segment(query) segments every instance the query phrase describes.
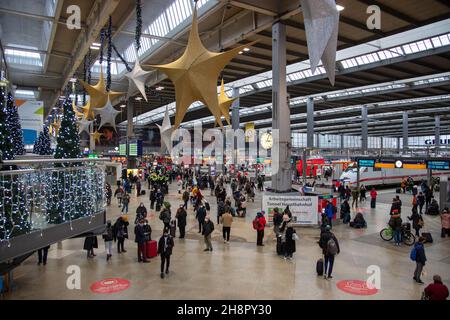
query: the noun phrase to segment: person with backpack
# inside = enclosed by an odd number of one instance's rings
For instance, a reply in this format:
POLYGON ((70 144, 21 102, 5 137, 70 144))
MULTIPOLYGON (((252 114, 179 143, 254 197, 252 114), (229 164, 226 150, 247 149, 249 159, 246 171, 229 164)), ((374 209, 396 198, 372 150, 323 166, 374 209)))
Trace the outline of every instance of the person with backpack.
POLYGON ((296 250, 295 239, 297 237, 295 229, 293 228, 292 219, 288 217, 288 220, 283 222, 281 227, 280 230, 282 246, 285 260, 288 259, 292 260, 293 256, 293 254, 296 250))
POLYGON ((127 228, 129 224, 127 216, 120 216, 117 220, 115 224, 113 226, 113 233, 114 241, 115 241, 119 242, 118 243, 117 247, 119 255, 122 252, 127 252, 124 248, 124 243, 126 238, 127 240, 128 236, 128 230, 127 228))
POLYGON ((449 291, 446 285, 444 285, 440 276, 438 275, 434 275, 433 278, 433 283, 428 285, 424 290, 424 294, 428 301, 429 300, 440 301, 445 301, 448 297, 449 295, 449 291))
POLYGON ((209 216, 206 216, 204 220, 203 227, 202 235, 204 236, 204 240, 206 247, 204 250, 205 251, 213 251, 213 249, 211 241, 211 237, 212 233, 214 230, 214 223, 210 220, 209 216))
POLYGON ((418 207, 413 207, 412 210, 412 215, 408 217, 407 216, 408 220, 412 220, 413 224, 413 229, 415 229, 415 234, 416 236, 420 236, 419 230, 424 226, 424 221, 422 215, 419 214, 417 208, 418 207))
POLYGON ((186 189, 183 194, 182 197, 183 202, 184 200, 184 204, 183 206, 186 211, 188 207, 189 197, 190 199, 190 194, 188 190, 186 189))
POLYGON ((274 208, 273 211, 273 218, 274 232, 277 239, 280 234, 280 229, 281 225, 283 222, 283 215, 280 213, 278 208, 274 208))
POLYGON ((333 204, 328 200, 327 199, 327 203, 325 209, 325 214, 326 214, 329 221, 329 224, 332 228, 332 219, 333 221, 335 211, 334 208, 333 204))
POLYGON ((158 242, 158 247, 157 251, 161 258, 161 267, 160 271, 161 271, 160 275, 163 280, 164 277, 164 266, 165 268, 165 274, 169 274, 170 258, 171 254, 172 255, 174 244, 173 238, 170 236, 168 228, 164 228, 163 233, 161 237, 158 242))
POLYGON ((123 206, 121 212, 122 213, 128 214, 128 210, 130 199, 130 197, 128 193, 126 191, 122 197, 122 202, 123 206))
POLYGON ((201 205, 200 205, 196 211, 196 218, 199 223, 199 229, 198 233, 202 233, 202 230, 207 213, 206 209, 203 204, 201 205))
POLYGON ((187 218, 187 213, 185 209, 184 210, 184 205, 180 205, 180 206, 176 213, 176 216, 175 216, 178 222, 178 226, 180 234, 180 236, 179 238, 181 239, 185 237, 185 230, 187 218))
POLYGON ((324 232, 320 235, 319 245, 321 249, 322 247, 322 252, 324 256, 324 278, 332 279, 332 273, 334 264, 335 256, 340 253, 340 249, 338 241, 334 234, 331 231, 331 226, 327 225, 324 232))
POLYGON ((165 201, 163 204, 164 208, 162 209, 160 213, 159 218, 164 224, 164 228, 170 228, 171 214, 170 208, 171 206, 169 202, 165 201))
POLYGON ((257 232, 257 246, 264 246, 263 242, 264 234, 264 229, 266 224, 266 220, 264 216, 264 211, 259 211, 261 212, 258 212, 254 220, 253 221, 253 227, 257 232))
POLYGON ((231 228, 233 220, 233 217, 229 210, 227 210, 221 215, 220 220, 221 224, 222 222, 223 228, 223 235, 224 243, 225 243, 229 244, 231 228))
POLYGON ((104 238, 105 246, 105 250, 107 254, 107 262, 112 256, 112 250, 113 234, 113 230, 112 225, 110 220, 108 220, 107 223, 105 230, 102 235, 103 240, 104 238))
POLYGON ((342 220, 343 218, 343 223, 345 224, 349 223, 351 218, 350 214, 351 210, 350 206, 347 200, 344 200, 344 201, 341 206, 341 210, 340 213, 342 220))
POLYGON ((393 231, 394 245, 399 246, 401 245, 402 239, 402 221, 401 216, 397 209, 392 210, 392 214, 388 224, 390 224, 389 225, 393 231))
POLYGON ((146 238, 145 240, 144 225, 144 219, 140 219, 136 225, 134 230, 135 234, 135 242, 137 243, 137 247, 138 261, 139 262, 147 263, 150 262, 146 257, 145 248, 146 238))
POLYGON ((424 244, 426 240, 424 237, 419 237, 418 241, 414 246, 414 247, 411 251, 411 252, 410 256, 411 260, 416 262, 416 268, 414 272, 414 276, 413 278, 417 283, 422 284, 423 284, 422 280, 420 278, 427 259, 425 253, 424 244))
POLYGON ((118 202, 118 206, 120 209, 122 202, 122 198, 124 193, 124 189, 120 186, 119 185, 114 194, 114 196, 117 198, 118 202))

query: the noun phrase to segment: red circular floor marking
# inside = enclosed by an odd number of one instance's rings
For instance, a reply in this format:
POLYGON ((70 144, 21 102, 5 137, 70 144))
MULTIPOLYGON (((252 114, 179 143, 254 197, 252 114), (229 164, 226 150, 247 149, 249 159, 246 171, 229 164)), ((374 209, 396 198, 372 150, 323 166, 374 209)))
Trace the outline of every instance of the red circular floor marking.
POLYGON ((357 295, 373 295, 377 293, 378 289, 375 288, 371 289, 367 287, 366 282, 367 281, 357 280, 342 280, 337 283, 337 288, 347 293, 357 295))
POLYGON ((100 281, 98 281, 92 284, 90 288, 92 292, 102 294, 110 294, 115 293, 126 290, 130 287, 130 283, 128 280, 120 278, 107 278, 109 279, 104 279, 100 281))

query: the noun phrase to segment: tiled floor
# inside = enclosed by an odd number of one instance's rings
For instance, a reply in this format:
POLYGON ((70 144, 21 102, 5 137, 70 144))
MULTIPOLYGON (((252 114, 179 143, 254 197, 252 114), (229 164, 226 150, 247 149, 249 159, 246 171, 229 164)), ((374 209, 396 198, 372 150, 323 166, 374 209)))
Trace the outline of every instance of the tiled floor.
MULTIPOLYGON (((378 233, 387 224, 390 201, 394 195, 391 191, 384 190, 376 209, 368 209, 368 202, 361 205, 368 224, 368 229, 357 230, 341 224, 334 225, 333 230, 340 242, 341 254, 337 256, 332 281, 315 276, 315 264, 321 253, 316 243, 319 233, 317 228, 299 228, 296 232, 300 235, 293 261, 286 261, 276 255, 272 230, 267 228, 264 247, 256 247, 256 235, 251 225, 251 221, 261 203, 261 193, 257 194, 255 203, 249 204, 247 219, 236 218, 231 233, 231 243, 227 245, 221 241, 221 227, 217 225, 213 235, 214 252, 205 254, 202 236, 197 233, 198 229, 191 207, 188 212, 188 233, 186 239, 176 239, 170 275, 164 279, 159 278, 160 258, 155 258, 148 264, 138 264, 134 234, 126 243, 127 253, 118 255, 115 250, 111 261, 107 262, 102 239, 98 236, 99 244, 95 259, 87 259, 83 246, 83 239, 70 239, 51 247, 47 266, 36 266, 36 257, 29 258, 21 267, 14 270, 14 290, 5 296, 6 299, 419 299, 424 287, 414 283, 412 276, 415 265, 409 258, 410 247, 397 247, 380 239, 378 233), (367 280, 367 267, 371 265, 378 265, 381 271, 381 288, 375 295, 365 296, 348 294, 337 288, 336 284, 342 280, 367 280), (113 277, 128 279, 131 285, 127 290, 111 294, 98 294, 91 292, 90 287, 94 282, 113 277), (81 272, 81 290, 68 290, 66 284, 69 275, 65 272, 70 265, 79 265, 81 272)), ((428 261, 423 280, 428 284, 432 279, 433 274, 440 274, 446 284, 450 287, 450 239, 439 239, 440 218, 425 216, 425 230, 432 232, 435 242, 426 246, 428 261)), ((152 214, 150 220, 154 238, 160 238, 162 227, 157 215, 152 214)), ((148 192, 146 196, 132 199, 130 207, 130 222, 134 222, 135 210, 140 200, 149 205, 148 192)), ((176 209, 181 200, 173 184, 168 199, 176 209)), ((108 218, 114 220, 120 214, 115 200, 108 210, 108 218)), ((403 219, 409 214, 410 195, 401 195, 404 204, 403 219)), ((215 222, 215 200, 205 191, 212 207, 212 215, 215 222)), ((134 231, 131 225, 129 231, 134 231)))

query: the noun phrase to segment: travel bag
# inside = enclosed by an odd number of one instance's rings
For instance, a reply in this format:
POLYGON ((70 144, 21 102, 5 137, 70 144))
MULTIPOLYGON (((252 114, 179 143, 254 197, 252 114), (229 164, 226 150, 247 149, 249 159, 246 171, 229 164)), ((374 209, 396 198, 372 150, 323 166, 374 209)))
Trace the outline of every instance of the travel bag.
POLYGON ((424 233, 426 232, 422 233, 422 238, 423 236, 426 240, 425 244, 426 243, 433 243, 433 239, 431 233, 424 233))
POLYGON ((157 256, 157 243, 155 240, 151 240, 151 241, 146 242, 146 257, 148 258, 152 258, 157 256))
POLYGON ((318 260, 316 264, 316 271, 318 276, 323 276, 324 270, 324 262, 323 258, 322 258, 318 259, 318 260))

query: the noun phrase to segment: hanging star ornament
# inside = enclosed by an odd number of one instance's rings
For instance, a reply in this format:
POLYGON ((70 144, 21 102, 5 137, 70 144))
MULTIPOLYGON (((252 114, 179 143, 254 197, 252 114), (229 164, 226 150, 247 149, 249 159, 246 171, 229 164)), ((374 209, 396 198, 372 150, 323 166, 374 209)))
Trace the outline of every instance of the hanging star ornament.
MULTIPOLYGON (((224 85, 224 81, 222 78, 220 92, 218 99, 219 101, 219 107, 221 111, 222 115, 225 119, 228 125, 232 124, 231 123, 230 116, 230 111, 229 111, 232 104, 236 99, 237 98, 228 98, 228 97, 225 92, 224 85)), ((216 122, 219 123, 220 119, 216 122)))
POLYGON ((309 59, 310 59, 311 70, 313 73, 321 60, 330 82, 334 87, 335 79, 335 69, 337 44, 339 21, 339 11, 337 10, 335 0, 325 0, 321 1, 313 0, 301 0, 301 7, 303 12, 309 59))
MULTIPOLYGON (((192 19, 192 24, 187 47, 182 56, 177 60, 171 63, 162 65, 150 65, 153 67, 165 73, 173 83, 175 87, 176 105, 176 111, 174 129, 178 128, 182 121, 190 105, 194 102, 199 101, 206 105, 216 119, 220 119, 221 113, 217 96, 217 80, 222 69, 242 50, 246 47, 251 46, 254 42, 223 52, 217 53, 209 51, 204 47, 199 37, 197 19, 197 6, 196 4, 192 19)), ((221 120, 219 124, 223 128, 221 120)))
POLYGON ((83 115, 83 112, 79 112, 78 109, 78 108, 75 103, 76 102, 72 101, 72 108, 75 114, 76 118, 78 118, 78 119, 82 117, 83 117, 84 113, 83 115))
POLYGON ((88 100, 86 104, 86 105, 81 107, 83 115, 85 115, 82 117, 86 120, 93 120, 95 116, 93 107, 92 106, 90 100, 88 100))
POLYGON ((79 129, 79 134, 80 134, 85 131, 89 134, 90 132, 90 127, 93 122, 85 119, 82 119, 78 121, 79 129))
POLYGON ((92 133, 91 134, 91 135, 94 139, 94 141, 100 143, 100 139, 102 135, 103 137, 103 134, 97 131, 96 131, 92 133))
POLYGON ((108 123, 117 131, 115 125, 116 125, 115 120, 117 115, 121 113, 121 111, 118 111, 112 106, 110 98, 108 98, 106 103, 103 107, 103 108, 95 110, 95 114, 100 114, 101 118, 101 122, 98 129, 103 128, 101 127, 108 123))
MULTIPOLYGON (((145 81, 150 72, 144 71, 141 67, 138 58, 136 58, 136 60, 133 70, 130 72, 125 74, 125 77, 127 77, 129 81, 129 85, 128 89, 127 98, 131 96, 136 89, 138 89, 146 101, 148 101, 145 90, 145 81)), ((136 57, 139 55, 136 52, 136 57)))
POLYGON ((97 84, 93 86, 79 79, 80 82, 88 93, 90 97, 90 103, 93 109, 102 108, 106 104, 108 96, 112 101, 115 98, 120 96, 124 94, 123 92, 117 92, 111 91, 107 92, 103 74, 103 70, 101 67, 100 71, 99 80, 97 84))
POLYGON ((171 148, 171 135, 172 131, 168 109, 166 106, 166 110, 164 118, 161 126, 157 124, 156 124, 160 131, 161 141, 161 154, 164 149, 166 149, 170 154, 171 148))

